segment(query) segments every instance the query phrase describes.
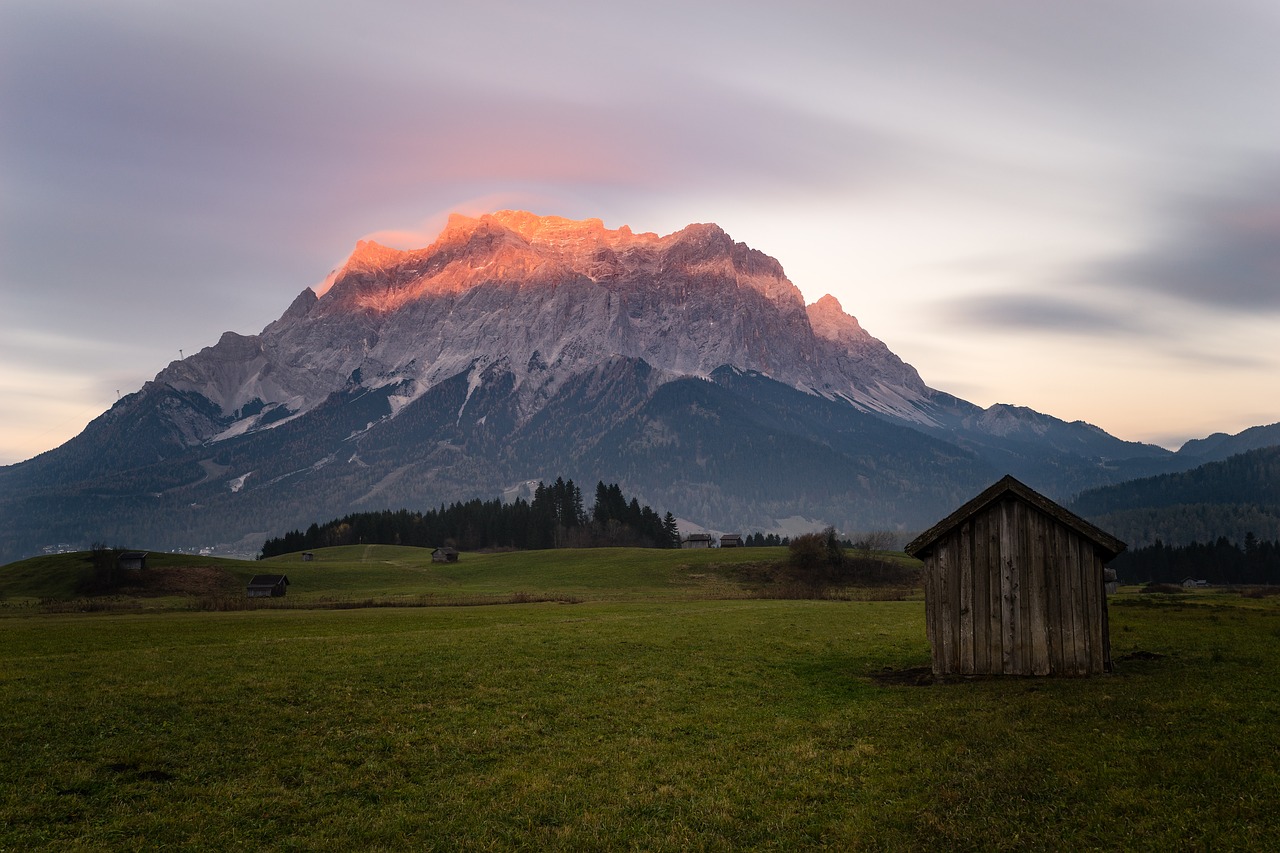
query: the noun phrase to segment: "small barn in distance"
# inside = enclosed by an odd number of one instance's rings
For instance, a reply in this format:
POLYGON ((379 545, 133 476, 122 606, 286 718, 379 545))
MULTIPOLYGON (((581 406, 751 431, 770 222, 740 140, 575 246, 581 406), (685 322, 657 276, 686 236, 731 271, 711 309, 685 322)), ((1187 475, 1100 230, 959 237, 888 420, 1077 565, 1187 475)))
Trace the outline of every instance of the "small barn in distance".
POLYGON ((117 557, 117 567, 121 570, 144 570, 146 567, 147 552, 135 551, 121 551, 117 557))
POLYGON ((707 533, 693 533, 684 538, 681 543, 681 547, 686 549, 701 548, 712 548, 713 539, 711 535, 707 533))
POLYGON ((285 589, 290 583, 286 575, 255 575, 250 581, 247 589, 248 597, 279 597, 287 594, 285 589))
POLYGON ((434 549, 431 556, 433 562, 442 563, 450 563, 457 562, 459 558, 459 552, 455 548, 448 546, 442 546, 434 549))
POLYGON ((744 547, 742 536, 734 532, 733 534, 725 534, 720 537, 720 548, 739 547, 744 547))
POLYGON ((1111 671, 1105 564, 1125 549, 1124 543, 1007 475, 907 545, 905 551, 924 562, 926 625, 935 676, 986 674, 1025 675, 1086 675, 1111 671))

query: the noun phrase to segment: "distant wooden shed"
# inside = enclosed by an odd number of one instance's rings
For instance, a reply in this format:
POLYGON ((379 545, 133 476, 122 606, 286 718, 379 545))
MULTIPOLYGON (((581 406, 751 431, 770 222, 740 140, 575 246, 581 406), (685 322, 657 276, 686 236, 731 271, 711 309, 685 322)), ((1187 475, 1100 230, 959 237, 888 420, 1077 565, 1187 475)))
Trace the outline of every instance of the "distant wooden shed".
POLYGON ((121 551, 117 557, 117 567, 121 570, 144 570, 146 567, 147 552, 135 551, 121 551))
POLYGON ((1028 675, 1087 675, 1111 671, 1105 564, 1127 548, 1124 543, 1007 475, 907 545, 905 551, 924 562, 926 627, 932 654, 932 669, 936 676, 983 674, 1028 675))
POLYGON ((280 597, 286 594, 286 588, 290 583, 286 575, 254 575, 247 588, 248 597, 280 597))
POLYGON ((705 548, 712 548, 713 539, 711 535, 707 533, 693 533, 684 538, 681 543, 681 547, 686 549, 705 548))
POLYGON ((742 536, 734 532, 733 534, 725 534, 720 537, 720 548, 739 547, 744 547, 742 536))
POLYGON ((441 546, 433 550, 432 555, 432 561, 450 563, 457 562, 459 558, 459 552, 455 548, 448 546, 441 546))

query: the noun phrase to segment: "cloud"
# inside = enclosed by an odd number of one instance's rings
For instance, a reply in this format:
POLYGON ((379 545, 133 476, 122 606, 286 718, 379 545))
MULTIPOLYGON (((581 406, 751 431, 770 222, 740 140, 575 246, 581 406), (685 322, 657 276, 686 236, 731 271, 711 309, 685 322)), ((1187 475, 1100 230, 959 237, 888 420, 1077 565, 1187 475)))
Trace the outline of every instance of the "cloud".
POLYGON ((1084 277, 1116 287, 1166 296, 1216 310, 1246 314, 1257 312, 1280 313, 1280 164, 1255 170, 1254 175, 1212 195, 1181 199, 1173 203, 1160 232, 1139 250, 1085 271, 1084 277))
POLYGON ((979 295, 945 301, 939 307, 940 313, 948 320, 979 328, 1047 332, 1069 334, 1104 334, 1142 331, 1144 325, 1140 320, 1117 311, 1053 296, 1022 293, 1004 293, 979 295))

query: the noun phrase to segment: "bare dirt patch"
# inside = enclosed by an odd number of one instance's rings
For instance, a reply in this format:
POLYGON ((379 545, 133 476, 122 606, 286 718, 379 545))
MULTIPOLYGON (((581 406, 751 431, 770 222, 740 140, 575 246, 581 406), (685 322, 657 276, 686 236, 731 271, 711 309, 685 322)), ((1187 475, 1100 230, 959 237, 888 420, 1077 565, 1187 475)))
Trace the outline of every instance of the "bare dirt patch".
POLYGON ((146 597, 185 595, 194 596, 212 596, 243 591, 240 579, 225 569, 213 566, 148 568, 129 575, 118 589, 116 594, 146 597))

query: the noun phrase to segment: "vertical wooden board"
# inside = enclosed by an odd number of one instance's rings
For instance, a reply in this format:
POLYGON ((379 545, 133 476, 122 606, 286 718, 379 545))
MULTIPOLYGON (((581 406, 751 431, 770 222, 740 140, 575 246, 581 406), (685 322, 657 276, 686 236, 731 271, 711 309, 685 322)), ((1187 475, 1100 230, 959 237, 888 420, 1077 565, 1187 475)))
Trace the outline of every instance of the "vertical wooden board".
POLYGON ((951 627, 951 672, 961 672, 962 643, 963 643, 961 618, 962 614, 960 564, 960 536, 958 531, 952 531, 948 538, 949 544, 949 596, 951 627))
POLYGON ((1032 581, 1030 567, 1030 527, 1039 513, 1028 505, 1020 501, 1015 504, 1016 532, 1015 540, 1016 596, 1017 668, 1018 674, 1033 674, 1033 657, 1034 635, 1031 629, 1031 589, 1032 581))
POLYGON ((1080 648, 1080 673, 1086 674, 1092 671, 1092 639, 1090 625, 1090 604, 1086 571, 1087 553, 1091 548, 1091 544, 1077 535, 1075 539, 1076 569, 1076 579, 1074 591, 1078 601, 1079 624, 1077 641, 1080 648))
POLYGON ((1002 672, 1003 653, 1002 588, 1001 578, 1000 523, 998 506, 988 507, 985 513, 987 528, 987 570, 989 586, 989 631, 988 636, 990 663, 988 672, 995 674, 1002 672))
POLYGON ((1085 673, 1094 673, 1096 647, 1094 642, 1095 636, 1093 623, 1094 605, 1091 594, 1091 580, 1089 576, 1089 569, 1091 565, 1092 543, 1081 537, 1077 537, 1077 560, 1079 568, 1078 587, 1080 598, 1081 630, 1083 637, 1082 647, 1084 654, 1082 670, 1085 673))
POLYGON ((997 522, 999 526, 999 569, 1001 592, 1001 672, 1005 674, 1014 674, 1014 617, 1013 563, 1010 501, 1000 501, 997 511, 997 522))
POLYGON ((1064 606, 1066 613, 1066 623, 1069 629, 1069 640, 1068 673, 1079 674, 1083 671, 1085 663, 1084 645, 1087 641, 1082 634, 1083 621, 1079 588, 1079 565, 1077 544, 1075 535, 1069 531, 1064 531, 1065 552, 1064 558, 1067 580, 1067 590, 1064 606))
POLYGON ((939 659, 941 666, 941 674, 949 674, 954 672, 954 662, 953 653, 954 647, 953 630, 951 622, 951 603, 953 585, 950 576, 950 535, 939 541, 936 550, 938 570, 936 580, 939 594, 938 598, 939 632, 939 659))
POLYGON ((1050 673, 1055 672, 1060 660, 1060 640, 1057 630, 1056 602, 1057 598, 1057 580, 1054 568, 1054 556, 1055 550, 1053 534, 1055 524, 1050 520, 1041 527, 1039 544, 1040 550, 1039 560, 1043 576, 1042 585, 1044 630, 1046 638, 1047 664, 1050 673))
POLYGON ((1106 593, 1105 562, 1099 553, 1098 558, 1098 577, 1097 582, 1099 586, 1102 645, 1103 672, 1113 672, 1113 665, 1111 655, 1111 647, 1109 629, 1109 601, 1106 593))
POLYGON ((1028 559, 1030 579, 1030 617, 1029 628, 1032 639, 1032 672, 1037 675, 1047 675, 1050 671, 1049 633, 1046 609, 1047 601, 1047 588, 1045 557, 1045 543, 1046 529, 1052 520, 1038 512, 1032 514, 1032 522, 1029 526, 1028 559))
POLYGON ((938 627, 939 619, 937 610, 939 600, 936 581, 937 571, 936 549, 925 556, 923 574, 925 597, 926 623, 926 634, 930 647, 932 671, 935 675, 942 674, 939 666, 940 656, 940 637, 938 627))
POLYGON ((1105 601, 1099 601, 1099 593, 1104 591, 1099 581, 1102 573, 1101 563, 1092 542, 1082 542, 1082 593, 1087 603, 1086 609, 1089 640, 1089 673, 1100 674, 1104 671, 1104 658, 1101 610, 1105 601))
POLYGON ((1063 674, 1071 672, 1074 666, 1074 641, 1072 632, 1070 606, 1070 572, 1068 566, 1069 551, 1066 532, 1060 525, 1054 524, 1052 530, 1054 545, 1054 566, 1057 579, 1055 610, 1057 621, 1056 631, 1059 638, 1060 659, 1056 664, 1056 673, 1063 674))
POLYGON ((974 649, 974 667, 976 673, 990 673, 990 608, 989 595, 990 583, 987 556, 988 550, 986 516, 980 513, 973 518, 972 533, 973 553, 972 557, 974 592, 973 605, 974 649))
POLYGON ((1060 597, 1056 532, 1056 524, 1048 523, 1044 529, 1044 538, 1045 606, 1046 632, 1049 640, 1049 664, 1051 672, 1059 672, 1062 668, 1062 641, 1060 627, 1060 611, 1058 605, 1060 597))
POLYGON ((1009 574, 1009 584, 1010 596, 1009 606, 1010 620, 1005 632, 1009 642, 1010 673, 1020 675, 1026 674, 1025 663, 1025 640, 1022 619, 1022 597, 1021 578, 1022 570, 1020 547, 1023 507, 1020 501, 1009 500, 1004 503, 1004 521, 1007 526, 1005 540, 1007 551, 1005 563, 1009 574))
POLYGON ((972 520, 967 520, 961 524, 957 537, 959 581, 959 672, 966 674, 974 674, 974 644, 973 599, 972 520))

